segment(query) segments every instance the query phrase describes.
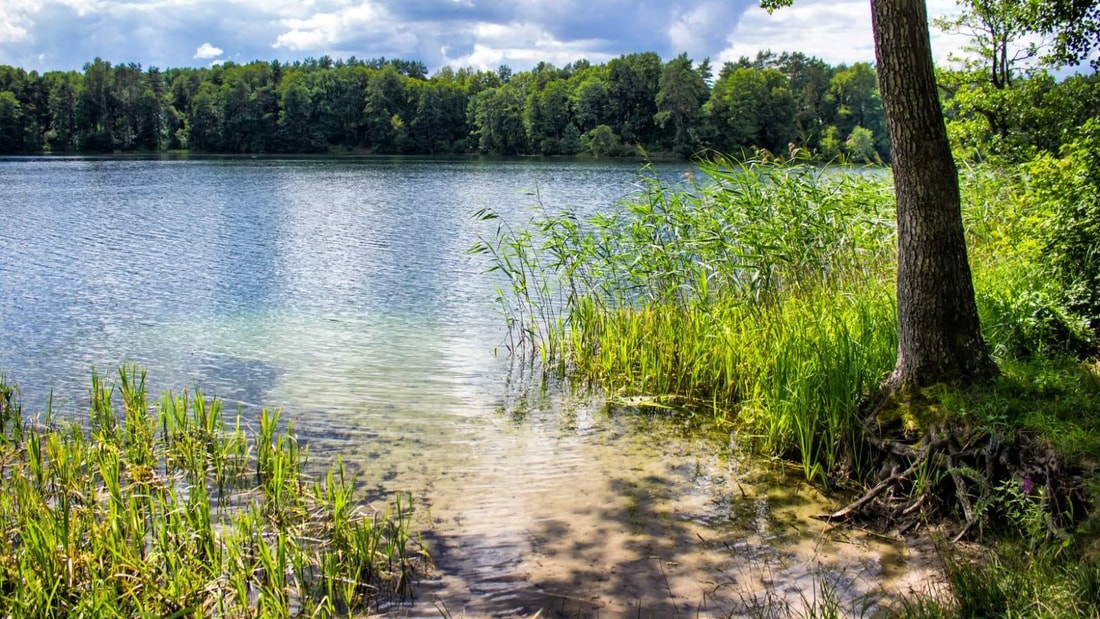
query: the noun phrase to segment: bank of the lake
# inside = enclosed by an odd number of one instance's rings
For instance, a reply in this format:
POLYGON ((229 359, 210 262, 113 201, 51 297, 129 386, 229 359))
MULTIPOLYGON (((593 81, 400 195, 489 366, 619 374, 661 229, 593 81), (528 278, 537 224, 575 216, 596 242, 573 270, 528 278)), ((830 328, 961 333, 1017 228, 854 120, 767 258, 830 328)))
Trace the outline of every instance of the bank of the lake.
MULTIPOLYGON (((893 200, 889 177, 762 161, 701 164, 703 181, 684 189, 651 182, 644 197, 586 219, 568 211, 547 214, 519 234, 503 226, 476 247, 510 278, 502 303, 509 309, 517 348, 552 371, 596 382, 672 415, 701 412, 736 429, 735 435, 778 457, 801 462, 805 477, 829 487, 855 482, 868 489, 847 506, 822 516, 832 522, 871 517, 877 527, 909 533, 939 525, 948 585, 904 599, 891 610, 913 616, 1091 616, 1098 611, 1100 572, 1096 565, 1100 442, 1100 377, 1096 360, 1100 319, 1095 224, 1094 141, 1079 143, 1060 160, 1040 158, 1025 169, 973 168, 962 173, 965 222, 983 334, 1000 365, 1000 376, 982 382, 928 385, 882 407, 874 396, 895 365, 897 346, 893 200), (976 563, 960 542, 998 542, 976 563)), ((833 601, 814 598, 812 613, 836 611, 833 601)))

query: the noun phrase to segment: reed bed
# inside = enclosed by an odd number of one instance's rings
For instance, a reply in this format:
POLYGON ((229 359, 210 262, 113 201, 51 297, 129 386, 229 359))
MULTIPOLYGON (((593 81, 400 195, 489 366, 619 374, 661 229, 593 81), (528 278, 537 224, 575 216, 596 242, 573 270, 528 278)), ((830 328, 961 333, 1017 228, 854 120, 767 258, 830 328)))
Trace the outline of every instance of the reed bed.
MULTIPOLYGON (((735 428, 738 441, 801 463, 807 478, 830 481, 834 474, 872 480, 876 454, 862 441, 860 406, 895 366, 897 344, 893 194, 886 171, 833 171, 790 162, 753 161, 741 164, 719 159, 702 165, 698 179, 675 187, 648 178, 640 194, 606 212, 586 217, 539 207, 532 221, 516 233, 488 210, 479 215, 498 227, 474 247, 508 283, 499 290, 511 330, 510 350, 531 367, 600 385, 615 401, 679 414, 704 415, 735 428)), ((1086 318, 1067 309, 1065 286, 1050 271, 1052 209, 1026 171, 979 167, 960 173, 967 241, 984 336, 1003 372, 995 382, 969 387, 939 385, 923 391, 932 408, 996 441, 1034 452, 1047 469, 1042 490, 1022 466, 998 478, 970 468, 919 471, 912 492, 945 485, 957 474, 967 476, 976 523, 996 543, 980 552, 962 552, 945 543, 946 582, 941 589, 902 596, 878 614, 910 617, 1045 616, 1098 616, 1099 490, 1095 473, 1100 444, 1100 367, 1096 362, 1097 338, 1086 318)), ((824 588, 799 608, 778 608, 765 599, 758 616, 864 616, 867 608, 843 608, 824 588)))
POLYGON ((44 419, 32 423, 24 418, 16 387, 0 379, 0 615, 24 617, 94 616, 227 617, 323 617, 363 612, 377 602, 407 595, 418 568, 429 560, 411 531, 412 509, 408 498, 400 496, 382 512, 363 506, 340 460, 318 480, 306 475, 308 454, 295 436, 292 423, 282 425, 279 412, 263 411, 253 432, 240 414, 225 416, 220 401, 199 393, 165 394, 155 406, 148 403, 144 372, 128 366, 112 382, 93 374, 87 422, 53 420, 48 407, 44 419))
MULTIPOLYGON (((607 211, 582 218, 569 209, 555 213, 541 206, 527 226, 515 231, 488 209, 478 214, 497 228, 470 250, 487 256, 491 270, 503 273, 508 284, 498 291, 511 328, 511 351, 549 371, 592 381, 616 394, 683 403, 692 413, 707 412, 738 427, 741 440, 752 438, 767 452, 800 461, 808 478, 821 478, 838 469, 861 477, 872 463, 859 431, 859 407, 893 368, 896 359, 895 228, 891 179, 885 169, 824 169, 793 161, 735 161, 720 158, 700 164, 698 176, 675 187, 646 176, 639 194, 607 211)), ((1043 282, 1036 217, 1022 201, 1025 178, 982 168, 963 173, 965 217, 985 335, 1001 360, 1056 347, 1067 322, 1043 282)))
POLYGON ((582 219, 569 210, 553 214, 544 209, 518 234, 486 210, 479 217, 498 222, 496 232, 471 250, 489 256, 492 269, 504 273, 510 286, 499 291, 513 334, 511 349, 553 371, 588 378, 621 395, 640 395, 682 403, 740 426, 742 439, 755 438, 766 451, 800 459, 808 477, 820 477, 840 466, 860 468, 867 464, 858 430, 857 404, 892 368, 896 353, 896 324, 892 277, 894 223, 889 179, 877 170, 853 171, 755 161, 744 163, 719 158, 703 165, 697 178, 674 188, 648 176, 639 195, 606 212, 582 219))

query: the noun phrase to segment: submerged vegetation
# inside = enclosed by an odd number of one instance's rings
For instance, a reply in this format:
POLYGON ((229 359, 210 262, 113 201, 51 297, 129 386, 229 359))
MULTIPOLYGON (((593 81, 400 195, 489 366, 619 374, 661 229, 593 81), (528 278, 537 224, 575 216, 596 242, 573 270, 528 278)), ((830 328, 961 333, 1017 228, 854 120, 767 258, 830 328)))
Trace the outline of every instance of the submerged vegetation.
POLYGON ((113 384, 93 375, 87 423, 44 420, 32 422, 23 416, 16 388, 0 379, 0 559, 0 615, 21 617, 118 616, 326 617, 364 611, 379 602, 407 595, 418 568, 428 560, 411 532, 410 500, 398 496, 393 506, 381 512, 366 509, 340 462, 317 481, 306 475, 307 451, 276 412, 263 411, 253 429, 239 415, 226 419, 219 401, 199 394, 165 394, 156 406, 148 403, 143 372, 123 367, 113 384))

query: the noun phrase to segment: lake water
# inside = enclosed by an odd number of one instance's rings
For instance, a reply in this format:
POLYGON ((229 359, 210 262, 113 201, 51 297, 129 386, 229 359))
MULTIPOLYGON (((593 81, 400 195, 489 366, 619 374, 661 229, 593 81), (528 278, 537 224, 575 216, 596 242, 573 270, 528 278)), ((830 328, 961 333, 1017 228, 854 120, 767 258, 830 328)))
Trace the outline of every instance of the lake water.
MULTIPOLYGON (((127 361, 145 367, 154 391, 200 387, 253 419, 260 407, 280 407, 310 445, 312 461, 324 464, 340 452, 380 506, 393 491, 410 491, 420 507, 416 523, 437 563, 413 606, 393 610, 401 615, 482 615, 607 616, 726 615, 754 601, 797 602, 825 581, 847 600, 923 578, 928 556, 897 541, 849 532, 831 532, 806 516, 834 506, 784 466, 744 460, 732 435, 705 435, 678 423, 604 405, 601 400, 519 385, 503 350, 507 332, 494 302, 496 281, 466 249, 493 230, 470 215, 488 206, 519 226, 537 203, 589 212, 607 207, 638 189, 639 165, 629 162, 447 159, 125 159, 33 158, 0 160, 0 368, 21 386, 25 410, 41 411, 50 392, 59 415, 82 413, 92 368, 109 375, 127 361)), ((687 164, 660 164, 655 171, 671 183, 683 177, 687 164)))

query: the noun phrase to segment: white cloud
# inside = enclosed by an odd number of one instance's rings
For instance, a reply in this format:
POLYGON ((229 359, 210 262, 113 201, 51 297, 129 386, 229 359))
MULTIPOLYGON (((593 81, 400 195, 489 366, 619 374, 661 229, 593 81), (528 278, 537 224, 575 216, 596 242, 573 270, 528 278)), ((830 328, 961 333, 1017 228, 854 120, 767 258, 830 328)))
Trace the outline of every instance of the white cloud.
POLYGON ((12 44, 23 43, 32 39, 31 33, 34 23, 30 16, 36 12, 36 5, 33 1, 23 0, 4 0, 0 5, 0 46, 12 44))
POLYGON ((599 41, 585 40, 564 42, 558 40, 535 23, 501 25, 495 24, 478 24, 471 29, 476 42, 469 54, 454 58, 445 58, 451 65, 486 70, 492 70, 505 63, 520 71, 546 61, 559 67, 582 58, 598 63, 604 63, 619 54, 590 51, 599 45, 599 41))
POLYGON ((205 42, 197 48, 193 58, 198 59, 212 59, 217 58, 225 52, 222 49, 214 46, 209 42, 205 42))
POLYGON ((759 51, 769 49, 776 51, 799 51, 811 56, 816 56, 832 64, 874 60, 869 4, 864 0, 806 0, 769 14, 758 6, 746 11, 728 40, 730 45, 718 55, 721 62, 734 61, 743 56, 754 56, 759 51))
MULTIPOLYGON (((600 63, 622 54, 654 50, 667 60, 683 51, 696 60, 708 56, 717 64, 765 49, 805 52, 835 64, 874 60, 867 0, 801 0, 771 15, 758 8, 757 0, 327 0, 91 0, 0 0, 0 62, 42 69, 77 69, 93 57, 164 67, 204 64, 225 55, 212 41, 233 50, 232 58, 288 61, 310 56, 394 57, 424 61, 431 71, 445 64, 492 68, 504 63, 522 71, 544 60, 561 66, 582 57, 600 63), (194 49, 194 40, 209 41, 194 49)), ((945 59, 948 51, 959 47, 959 40, 932 31, 936 59, 945 59)), ((957 10, 954 0, 927 0, 932 16, 957 10)))
POLYGON ((391 21, 384 10, 369 3, 363 3, 332 12, 321 12, 304 19, 285 19, 281 22, 288 30, 277 37, 272 47, 294 50, 311 50, 338 47, 349 40, 367 32, 382 33, 392 33, 402 26, 391 21))
MULTIPOLYGON (((734 61, 743 56, 754 56, 758 51, 770 49, 774 51, 798 51, 821 58, 832 64, 860 62, 874 62, 874 46, 869 3, 864 0, 801 0, 790 7, 778 10, 770 14, 758 7, 746 11, 737 27, 729 37, 729 46, 718 55, 721 61, 734 61)), ((944 62, 950 53, 958 50, 966 41, 964 37, 942 34, 933 25, 929 31, 936 62, 944 62)), ((930 21, 940 16, 955 13, 959 10, 955 0, 928 0, 927 5, 930 21)))

